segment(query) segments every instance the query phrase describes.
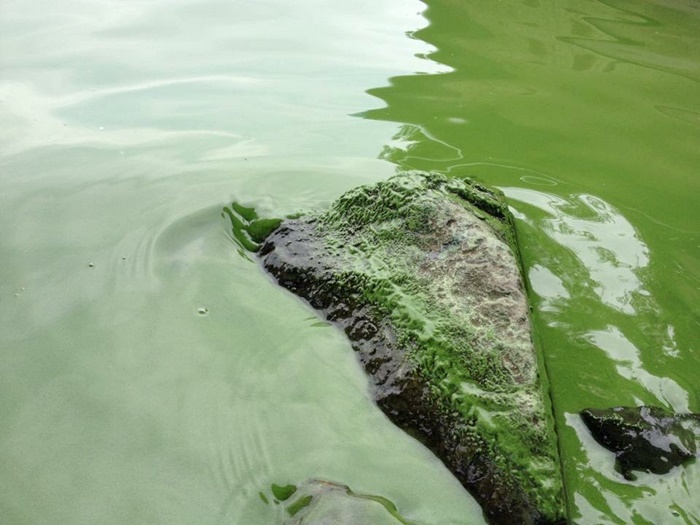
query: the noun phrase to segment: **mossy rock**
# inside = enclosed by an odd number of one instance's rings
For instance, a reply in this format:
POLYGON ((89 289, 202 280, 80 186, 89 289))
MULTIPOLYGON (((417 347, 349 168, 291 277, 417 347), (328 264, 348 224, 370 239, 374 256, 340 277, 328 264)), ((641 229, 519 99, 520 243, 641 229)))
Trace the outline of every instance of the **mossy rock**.
POLYGON ((486 519, 495 525, 563 523, 564 511, 562 482, 552 418, 538 368, 538 359, 532 341, 529 311, 520 270, 514 226, 503 196, 470 180, 448 179, 439 175, 412 172, 369 186, 358 187, 339 198, 328 210, 285 220, 263 242, 258 254, 263 265, 282 286, 299 296, 345 331, 370 378, 373 398, 392 421, 431 448, 482 506, 486 519))

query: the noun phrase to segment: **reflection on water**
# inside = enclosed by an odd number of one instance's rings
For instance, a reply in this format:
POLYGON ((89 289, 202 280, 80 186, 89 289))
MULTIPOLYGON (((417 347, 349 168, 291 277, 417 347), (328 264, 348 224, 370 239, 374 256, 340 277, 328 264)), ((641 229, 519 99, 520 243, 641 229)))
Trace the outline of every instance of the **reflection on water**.
POLYGON ((608 358, 613 361, 619 374, 626 379, 637 382, 642 385, 656 397, 658 404, 668 406, 678 412, 690 412, 688 393, 671 378, 656 376, 648 372, 641 361, 639 349, 632 344, 616 326, 609 326, 604 330, 592 330, 586 336, 590 343, 606 352, 608 358))
POLYGON ((610 8, 606 16, 582 16, 580 20, 589 26, 588 30, 571 36, 560 36, 560 40, 594 52, 611 60, 609 70, 616 66, 627 63, 677 75, 696 81, 700 80, 700 67, 695 56, 682 46, 677 45, 679 40, 697 37, 698 21, 700 14, 700 8, 692 2, 680 2, 669 5, 662 1, 650 3, 649 7, 641 6, 636 2, 625 0, 597 0, 602 4, 610 8), (673 21, 673 26, 667 25, 666 21, 673 21), (640 35, 644 36, 643 42, 640 41, 640 35))
MULTIPOLYGON (((607 357, 616 364, 618 373, 627 379, 637 382, 656 395, 656 402, 669 406, 678 411, 689 411, 688 393, 670 378, 655 376, 647 372, 640 358, 640 351, 623 334, 618 326, 597 324, 597 329, 586 330, 568 321, 577 312, 589 315, 601 322, 612 319, 604 314, 606 306, 629 316, 635 316, 635 322, 648 323, 644 328, 655 332, 657 341, 664 341, 653 351, 658 357, 660 351, 671 357, 678 357, 678 349, 672 325, 664 325, 653 318, 659 315, 660 308, 642 284, 648 280, 645 270, 649 263, 649 250, 632 224, 619 211, 601 199, 586 195, 574 195, 566 198, 532 189, 507 187, 502 189, 518 209, 523 205, 535 208, 543 214, 519 211, 520 220, 537 229, 540 249, 547 248, 546 264, 535 264, 528 270, 528 278, 533 292, 539 296, 539 309, 550 325, 568 329, 571 337, 576 332, 589 343, 606 352, 607 357)), ((622 321, 621 326, 629 324, 622 321)))
MULTIPOLYGON (((550 263, 549 267, 537 264, 529 269, 528 276, 532 291, 540 297, 540 310, 551 325, 568 328, 571 338, 580 328, 564 320, 579 309, 583 301, 599 303, 595 308, 599 310, 609 307, 628 315, 640 314, 635 304, 653 316, 658 309, 643 286, 644 270, 649 265, 649 250, 634 227, 619 211, 601 199, 590 195, 574 195, 566 198, 532 189, 507 187, 502 189, 517 208, 520 202, 545 213, 533 221, 540 235, 548 241, 559 254, 555 264, 550 263)), ((633 382, 649 391, 655 398, 655 403, 667 406, 679 412, 690 412, 689 393, 671 378, 657 376, 647 371, 638 348, 626 338, 618 326, 609 325, 578 333, 578 337, 594 347, 605 352, 622 378, 633 382)), ((667 339, 661 349, 676 349, 672 331, 666 333, 667 339)), ((520 212, 520 217, 524 222, 534 215, 520 212)), ((656 327, 656 331, 662 333, 664 327, 656 327)))
MULTIPOLYGON (((553 241, 569 250, 579 263, 575 278, 579 282, 589 281, 593 291, 604 304, 627 314, 635 314, 634 298, 639 295, 648 295, 639 277, 640 273, 649 263, 649 251, 630 222, 617 210, 598 197, 584 194, 572 196, 568 199, 524 188, 502 188, 509 198, 527 203, 550 215, 550 219, 540 220, 538 224, 553 241)), ((525 183, 532 184, 532 179, 523 179, 525 183)), ((573 275, 567 280, 573 280, 573 275)))
POLYGON ((576 413, 587 406, 602 407, 617 405, 660 405, 679 412, 692 411, 697 402, 694 382, 679 372, 674 361, 682 356, 673 325, 667 322, 665 312, 649 289, 653 283, 648 269, 655 257, 638 230, 622 212, 599 197, 583 194, 562 195, 545 192, 535 187, 503 187, 518 220, 521 241, 528 263, 528 278, 537 308, 536 317, 547 358, 555 405, 563 412, 565 427, 560 426, 560 438, 564 447, 564 462, 570 494, 583 523, 662 523, 669 519, 670 511, 659 512, 658 508, 679 508, 689 517, 697 514, 693 485, 697 480, 695 465, 674 469, 665 487, 662 476, 647 475, 631 484, 613 469, 612 455, 593 441, 576 413))

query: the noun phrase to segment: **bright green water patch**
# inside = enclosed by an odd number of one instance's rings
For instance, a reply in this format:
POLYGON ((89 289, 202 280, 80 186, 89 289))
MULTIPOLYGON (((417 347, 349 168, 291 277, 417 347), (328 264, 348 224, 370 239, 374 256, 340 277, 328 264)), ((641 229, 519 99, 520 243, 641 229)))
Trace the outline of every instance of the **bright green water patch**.
POLYGON ((656 404, 677 411, 700 411, 700 354, 696 343, 700 334, 700 218, 698 211, 700 149, 698 82, 700 69, 700 11, 694 3, 591 1, 461 2, 427 1, 429 26, 413 34, 437 48, 428 58, 452 68, 444 74, 393 77, 389 86, 370 90, 388 106, 364 113, 365 117, 402 123, 402 128, 381 155, 402 167, 465 174, 503 188, 515 212, 523 261, 531 281, 537 328, 546 356, 558 425, 572 517, 578 523, 696 523, 700 518, 698 464, 676 469, 666 476, 646 476, 631 484, 614 471, 611 455, 593 442, 576 414, 585 406, 656 404))

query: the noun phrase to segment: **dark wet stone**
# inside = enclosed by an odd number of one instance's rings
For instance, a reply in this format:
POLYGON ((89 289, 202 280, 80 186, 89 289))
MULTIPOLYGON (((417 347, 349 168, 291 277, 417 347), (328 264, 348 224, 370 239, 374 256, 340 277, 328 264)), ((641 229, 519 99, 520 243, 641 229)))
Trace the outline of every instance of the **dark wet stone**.
POLYGON ((532 342, 527 302, 517 259, 514 227, 503 196, 466 180, 450 180, 438 175, 414 173, 356 189, 342 196, 328 211, 286 220, 263 242, 259 255, 265 268, 284 287, 297 295, 346 332, 370 380, 373 397, 390 420, 433 450, 481 505, 487 520, 492 524, 521 525, 561 523, 564 512, 561 477, 552 419, 537 368, 537 358, 532 342))
POLYGON ((674 414, 654 406, 641 406, 639 407, 619 407, 604 409, 585 409, 580 413, 584 422, 597 442, 615 454, 616 466, 626 479, 632 480, 637 479, 632 471, 641 471, 656 474, 666 474, 673 468, 689 461, 697 455, 700 436, 700 414, 674 414))

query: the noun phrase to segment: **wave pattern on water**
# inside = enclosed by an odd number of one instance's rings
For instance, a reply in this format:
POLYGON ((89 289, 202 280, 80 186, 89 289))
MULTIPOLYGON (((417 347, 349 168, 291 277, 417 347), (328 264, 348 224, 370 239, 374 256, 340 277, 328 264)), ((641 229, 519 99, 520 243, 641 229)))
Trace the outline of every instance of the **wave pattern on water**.
POLYGON ((603 304, 627 314, 635 314, 635 297, 648 295, 638 274, 649 264, 649 250, 639 237, 638 232, 627 219, 610 205, 598 197, 584 194, 575 195, 568 198, 527 189, 513 188, 502 188, 510 199, 524 201, 547 214, 549 218, 538 221, 542 231, 556 243, 569 251, 579 263, 574 275, 567 276, 567 282, 587 283, 603 304))
POLYGON ((547 350, 547 362, 556 405, 564 410, 564 426, 560 426, 560 439, 568 444, 563 459, 569 485, 579 516, 577 523, 660 523, 677 515, 680 508, 693 515, 692 485, 696 477, 692 466, 675 469, 666 483, 662 476, 645 475, 632 484, 614 470, 613 456, 594 441, 576 413, 587 406, 601 407, 648 404, 662 406, 677 412, 691 412, 696 400, 695 385, 675 372, 679 355, 673 322, 665 319, 661 308, 649 291, 649 266, 655 258, 639 232, 620 211, 600 198, 584 194, 551 194, 535 188, 503 187, 513 205, 528 261, 528 279, 535 298, 536 313, 547 350))

